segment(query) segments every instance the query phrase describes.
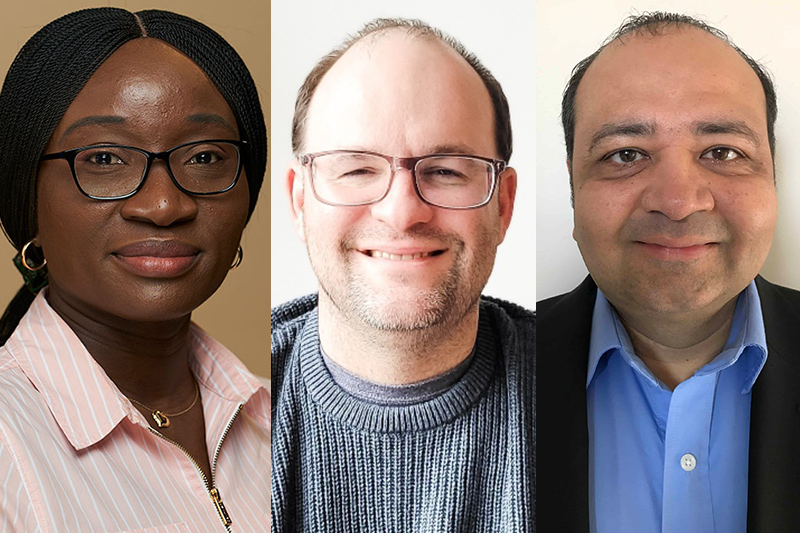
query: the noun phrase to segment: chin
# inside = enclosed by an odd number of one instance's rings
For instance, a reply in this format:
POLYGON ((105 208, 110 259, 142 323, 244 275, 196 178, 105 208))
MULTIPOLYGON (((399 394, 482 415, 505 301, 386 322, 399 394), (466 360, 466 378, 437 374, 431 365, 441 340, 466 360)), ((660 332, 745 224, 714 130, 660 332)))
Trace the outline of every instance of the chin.
POLYGON ((710 313, 718 311, 746 287, 746 283, 741 287, 734 287, 719 282, 702 280, 688 280, 684 283, 676 283, 672 280, 666 279, 663 283, 655 284, 643 282, 637 290, 626 290, 625 300, 640 308, 647 307, 651 313, 667 315, 696 313, 705 310, 710 313))
POLYGON ((479 294, 466 293, 463 287, 453 287, 451 282, 438 287, 430 288, 379 289, 364 283, 350 283, 347 293, 335 294, 325 291, 331 300, 344 316, 348 317, 354 322, 359 322, 374 330, 400 332, 416 332, 439 327, 458 324, 478 302, 479 294))

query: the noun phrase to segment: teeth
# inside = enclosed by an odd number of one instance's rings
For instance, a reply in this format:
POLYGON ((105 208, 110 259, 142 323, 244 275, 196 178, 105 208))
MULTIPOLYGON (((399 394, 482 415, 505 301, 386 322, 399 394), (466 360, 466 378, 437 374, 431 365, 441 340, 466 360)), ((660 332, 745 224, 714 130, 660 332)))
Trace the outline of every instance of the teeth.
POLYGON ((432 254, 429 252, 423 252, 411 254, 393 254, 377 250, 370 250, 369 255, 374 258, 379 258, 388 260, 393 261, 407 261, 421 258, 430 256, 432 254))

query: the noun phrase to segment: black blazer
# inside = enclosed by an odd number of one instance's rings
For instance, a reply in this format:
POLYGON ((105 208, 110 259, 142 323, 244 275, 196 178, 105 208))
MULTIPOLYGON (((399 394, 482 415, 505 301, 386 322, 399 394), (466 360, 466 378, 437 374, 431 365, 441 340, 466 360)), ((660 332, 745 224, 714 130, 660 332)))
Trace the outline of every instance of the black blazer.
MULTIPOLYGON (((538 533, 589 532, 588 483, 588 428, 585 388, 592 315, 597 286, 588 276, 574 291, 537 303, 538 322, 537 349, 537 529, 538 533)), ((764 318, 768 350, 767 362, 752 391, 748 503, 748 532, 800 533, 800 292, 771 284, 759 276, 756 280, 764 318)))

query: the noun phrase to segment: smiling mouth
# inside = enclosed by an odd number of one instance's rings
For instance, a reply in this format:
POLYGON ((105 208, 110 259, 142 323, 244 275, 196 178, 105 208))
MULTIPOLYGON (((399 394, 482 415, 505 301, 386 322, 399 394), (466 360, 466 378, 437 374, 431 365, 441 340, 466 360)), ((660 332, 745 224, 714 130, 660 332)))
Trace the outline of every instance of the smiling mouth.
POLYGON ((698 259, 708 252, 716 247, 719 243, 715 242, 686 243, 660 243, 640 241, 635 241, 645 252, 657 259, 664 261, 690 261, 698 259))
POLYGON ((371 257, 392 261, 410 261, 418 259, 437 256, 442 254, 445 250, 439 250, 424 252, 420 252, 405 254, 392 253, 379 250, 367 250, 362 253, 371 257))

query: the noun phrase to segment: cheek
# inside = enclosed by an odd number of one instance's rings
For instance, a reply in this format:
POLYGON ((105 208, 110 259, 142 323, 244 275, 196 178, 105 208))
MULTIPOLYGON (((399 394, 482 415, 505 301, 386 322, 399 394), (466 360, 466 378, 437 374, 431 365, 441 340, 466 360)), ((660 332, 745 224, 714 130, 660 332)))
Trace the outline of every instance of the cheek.
POLYGON ((777 220, 777 197, 774 187, 767 185, 760 189, 751 187, 740 191, 732 191, 730 196, 726 198, 724 203, 718 202, 719 208, 725 210, 723 215, 736 232, 742 245, 751 248, 757 255, 766 256, 770 246, 777 220))
POLYGON ((574 219, 573 237, 583 255, 594 252, 598 255, 606 255, 611 253, 622 245, 620 236, 626 224, 635 213, 638 205, 639 192, 628 184, 591 182, 575 190, 574 219))
POLYGON ((358 229, 361 224, 361 220, 367 217, 368 207, 335 207, 320 203, 314 199, 310 201, 307 199, 302 208, 302 230, 308 248, 314 247, 318 248, 323 247, 338 248, 340 242, 347 238, 348 234, 358 229))
POLYGON ((52 274, 56 274, 71 264, 79 265, 89 257, 103 238, 105 228, 109 227, 114 214, 115 206, 110 203, 100 203, 84 198, 75 188, 73 183, 62 176, 42 176, 38 191, 37 214, 38 237, 48 262, 48 269, 52 274))

